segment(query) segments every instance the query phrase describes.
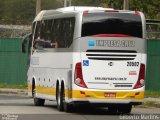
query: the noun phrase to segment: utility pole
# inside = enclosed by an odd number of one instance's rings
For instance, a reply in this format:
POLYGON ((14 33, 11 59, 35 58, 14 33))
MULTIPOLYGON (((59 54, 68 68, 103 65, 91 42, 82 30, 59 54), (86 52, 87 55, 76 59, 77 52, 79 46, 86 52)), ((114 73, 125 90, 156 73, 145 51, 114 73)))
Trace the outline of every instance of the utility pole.
POLYGON ((67 0, 64 0, 64 7, 67 7, 67 0))
POLYGON ((71 0, 64 0, 64 7, 71 6, 71 0))
POLYGON ((129 10, 129 0, 124 0, 123 9, 125 10, 129 10))
POLYGON ((71 6, 71 4, 72 0, 69 0, 69 6, 71 6))
POLYGON ((36 0, 36 16, 41 10, 41 0, 36 0))

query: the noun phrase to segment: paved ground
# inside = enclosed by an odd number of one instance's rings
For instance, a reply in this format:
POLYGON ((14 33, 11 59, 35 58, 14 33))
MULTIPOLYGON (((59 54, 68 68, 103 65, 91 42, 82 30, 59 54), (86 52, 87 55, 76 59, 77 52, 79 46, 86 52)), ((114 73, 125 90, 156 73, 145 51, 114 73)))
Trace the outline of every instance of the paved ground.
POLYGON ((160 104, 160 98, 156 98, 148 97, 144 99, 146 100, 144 101, 153 101, 157 103, 158 104, 160 104))
POLYGON ((149 120, 160 120, 160 108, 134 108, 129 116, 114 115, 110 115, 106 108, 98 108, 94 109, 92 108, 84 109, 80 109, 80 110, 77 108, 74 113, 70 113, 60 112, 57 110, 56 105, 54 101, 47 101, 44 107, 37 107, 33 105, 33 99, 23 95, 14 95, 0 94, 0 120, 13 120, 14 117, 14 120, 103 120, 130 119, 146 119, 143 117, 151 118, 153 118, 149 120), (146 114, 145 116, 141 116, 142 113, 142 115, 146 114), (159 114, 158 116, 157 118, 157 114, 159 114), (8 119, 5 118, 10 118, 8 119))

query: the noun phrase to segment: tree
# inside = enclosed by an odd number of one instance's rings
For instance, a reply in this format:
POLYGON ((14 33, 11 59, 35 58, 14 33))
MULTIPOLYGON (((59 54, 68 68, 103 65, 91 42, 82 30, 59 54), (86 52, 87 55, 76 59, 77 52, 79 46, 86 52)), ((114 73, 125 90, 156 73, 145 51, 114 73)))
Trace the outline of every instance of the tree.
MULTIPOLYGON (((36 2, 35 0, 0 0, 0 20, 1 24, 31 24, 34 18, 35 18, 36 2)), ((61 4, 58 2, 54 0, 55 1, 51 0, 42 0, 42 9, 54 9, 58 7, 61 7, 61 4)))
MULTIPOLYGON (((0 23, 3 24, 31 24, 35 16, 35 12, 36 0, 0 0, 0 23)), ((136 10, 141 11, 145 13, 146 18, 151 19, 160 19, 160 10, 159 3, 160 5, 160 0, 129 0, 129 4, 130 10, 136 10)), ((117 9, 123 9, 123 0, 72 0, 72 5, 79 6, 99 6, 112 8, 117 9)), ((56 8, 63 7, 63 0, 41 0, 41 5, 42 10, 54 9, 56 8)))
POLYGON ((158 0, 132 0, 130 3, 130 9, 133 10, 137 10, 141 11, 145 13, 146 18, 152 19, 156 19, 160 18, 160 6, 159 8, 160 1, 158 0))

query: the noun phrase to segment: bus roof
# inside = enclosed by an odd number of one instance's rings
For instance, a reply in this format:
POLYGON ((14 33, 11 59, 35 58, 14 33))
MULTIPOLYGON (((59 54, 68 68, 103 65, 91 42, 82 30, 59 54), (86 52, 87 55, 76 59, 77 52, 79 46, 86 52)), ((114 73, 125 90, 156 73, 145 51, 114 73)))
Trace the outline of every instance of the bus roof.
MULTIPOLYGON (((34 21, 38 21, 42 20, 43 17, 48 16, 52 16, 54 14, 55 16, 55 14, 70 13, 77 13, 87 11, 94 11, 92 12, 97 11, 106 11, 104 10, 108 11, 106 10, 110 11, 114 11, 114 9, 112 8, 95 7, 80 6, 69 6, 71 7, 57 8, 59 9, 48 10, 44 10, 39 13, 34 20, 34 21)), ((131 13, 134 11, 126 10, 115 10, 115 11, 127 13, 131 13)))
POLYGON ((43 10, 38 14, 34 20, 35 21, 39 21, 40 20, 45 16, 49 16, 54 14, 69 13, 76 13, 88 10, 90 11, 105 10, 115 10, 112 8, 108 8, 98 7, 94 7, 80 6, 69 6, 71 7, 57 8, 59 9, 47 10, 43 10))
POLYGON ((56 9, 57 11, 66 12, 79 12, 87 10, 92 10, 90 11, 95 10, 97 10, 95 11, 100 10, 115 10, 112 8, 108 8, 98 7, 94 7, 80 6, 71 6, 69 7, 68 7, 56 9))

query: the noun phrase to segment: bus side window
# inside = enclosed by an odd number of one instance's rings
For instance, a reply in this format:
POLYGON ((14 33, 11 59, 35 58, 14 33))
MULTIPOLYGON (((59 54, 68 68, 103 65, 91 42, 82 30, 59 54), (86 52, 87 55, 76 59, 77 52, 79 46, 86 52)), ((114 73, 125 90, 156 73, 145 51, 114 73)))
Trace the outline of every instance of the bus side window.
POLYGON ((61 41, 63 34, 61 31, 62 26, 61 21, 61 19, 56 19, 54 20, 53 33, 53 39, 52 37, 53 41, 52 39, 53 43, 56 42, 57 46, 55 47, 59 48, 62 48, 63 46, 61 43, 61 41))
POLYGON ((51 42, 50 35, 51 37, 50 33, 51 35, 50 28, 51 30, 50 25, 51 23, 52 25, 52 20, 42 20, 44 21, 40 21, 40 22, 37 26, 35 38, 34 47, 35 49, 39 49, 42 50, 44 48, 51 48, 51 42))
POLYGON ((69 48, 72 43, 73 39, 74 28, 75 24, 74 26, 75 22, 75 18, 65 18, 61 19, 55 19, 54 22, 54 27, 55 39, 57 42, 58 49, 59 48, 69 48))
MULTIPOLYGON (((40 38, 41 30, 41 26, 40 21, 38 21, 36 27, 35 25, 36 29, 35 27, 35 32, 33 40, 33 48, 36 49, 37 49, 39 40, 40 38)), ((32 52, 33 52, 33 51, 32 50, 32 52)))
POLYGON ((66 18, 65 21, 64 26, 65 24, 63 35, 64 33, 64 36, 65 48, 69 48, 73 41, 74 28, 75 20, 74 19, 76 18, 66 18))
POLYGON ((72 45, 74 32, 75 22, 75 18, 70 18, 69 21, 68 33, 68 37, 67 41, 68 39, 67 44, 68 42, 67 47, 70 47, 71 43, 72 45))

